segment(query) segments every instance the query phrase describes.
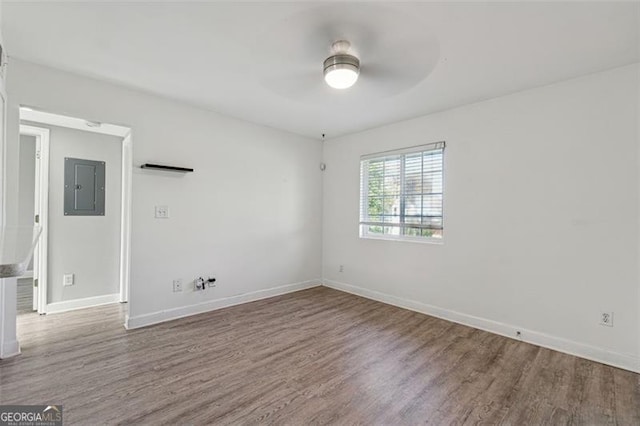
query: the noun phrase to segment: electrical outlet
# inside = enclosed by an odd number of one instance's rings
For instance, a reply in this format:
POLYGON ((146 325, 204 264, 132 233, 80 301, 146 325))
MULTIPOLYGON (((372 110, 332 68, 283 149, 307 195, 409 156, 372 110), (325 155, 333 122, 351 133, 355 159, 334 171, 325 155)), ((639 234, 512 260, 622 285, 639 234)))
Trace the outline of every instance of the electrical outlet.
POLYGON ((600 324, 604 326, 613 327, 613 317, 614 313, 612 312, 601 312, 600 315, 600 324))
POLYGON ((339 271, 340 273, 344 272, 344 265, 339 265, 339 271))
POLYGON ((155 206, 155 218, 162 219, 168 219, 169 217, 169 207, 167 206, 155 206))
POLYGON ((216 287, 216 283, 215 274, 210 276, 206 278, 200 277, 195 280, 194 281, 194 290, 198 291, 199 290, 204 290, 208 288, 212 288, 216 287))
POLYGON ((213 275, 208 276, 207 285, 208 288, 212 288, 216 287, 217 281, 216 277, 215 279, 215 274, 211 274, 213 275))
POLYGON ((74 284, 74 274, 64 274, 63 277, 63 286, 73 286, 74 284))
POLYGON ((175 279, 177 280, 173 280, 173 291, 176 292, 181 292, 183 291, 183 287, 182 280, 180 279, 175 279))
POLYGON ((198 278, 194 280, 194 290, 196 291, 205 289, 205 282, 203 278, 202 277, 198 277, 198 278))

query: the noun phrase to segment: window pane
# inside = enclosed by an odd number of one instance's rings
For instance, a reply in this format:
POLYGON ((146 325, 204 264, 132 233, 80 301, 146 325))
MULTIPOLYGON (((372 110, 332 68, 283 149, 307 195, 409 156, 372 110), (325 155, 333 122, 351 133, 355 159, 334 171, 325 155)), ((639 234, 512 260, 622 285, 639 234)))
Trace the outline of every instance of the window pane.
POLYGON ((363 220, 367 222, 371 222, 382 223, 384 220, 384 216, 380 215, 376 215, 378 216, 370 216, 364 219, 366 220, 363 220))
POLYGON ((368 196, 381 196, 382 194, 383 181, 384 171, 384 161, 370 161, 368 167, 368 196))
POLYGON ((423 213, 422 211, 423 216, 442 216, 442 194, 436 195, 427 195, 423 196, 423 213))
POLYGON ((441 228, 443 224, 442 217, 423 217, 422 220, 422 224, 429 227, 436 229, 441 228))
POLYGON ((422 153, 406 155, 405 160, 405 185, 404 190, 405 194, 418 194, 422 193, 422 153))
POLYGON ((381 226, 369 226, 368 228, 368 232, 376 234, 382 234, 383 232, 383 227, 381 226))
POLYGON ((384 216, 384 222, 387 223, 400 224, 400 216, 398 215, 394 215, 396 216, 389 215, 391 216, 384 216))
POLYGON ((424 173, 424 193, 443 193, 442 174, 441 170, 434 172, 424 173))
POLYGON ((385 175, 391 175, 395 174, 400 175, 401 159, 400 155, 395 157, 390 157, 384 160, 384 171, 385 175))
POLYGON ((414 224, 419 225, 423 223, 422 221, 423 219, 421 215, 417 215, 415 216, 405 216, 405 220, 404 223, 407 224, 414 224))
POLYGON ((423 229, 422 232, 422 236, 425 237, 438 238, 442 238, 443 234, 442 230, 433 230, 423 229))
POLYGON ((404 228, 404 235, 409 236, 419 237, 422 236, 422 229, 420 228, 419 228, 408 227, 404 228))
POLYGON ((368 202, 367 210, 367 214, 369 217, 383 214, 383 198, 381 197, 369 197, 368 202))
POLYGON ((438 151, 425 152, 423 159, 423 173, 427 173, 442 170, 443 155, 442 151, 438 150, 438 151))
POLYGON ((398 227, 384 227, 384 234, 389 235, 393 235, 397 236, 400 235, 400 228, 398 227))
POLYGON ((419 195, 415 196, 404 196, 404 214, 406 215, 413 216, 417 215, 417 216, 421 215, 422 207, 422 196, 419 195))
POLYGON ((383 187, 383 191, 385 196, 389 196, 400 195, 400 183, 401 181, 399 173, 398 175, 394 175, 390 176, 385 175, 384 180, 383 187))
POLYGON ((395 196, 400 194, 401 172, 401 160, 399 156, 394 158, 386 159, 384 163, 384 170, 383 191, 385 196, 395 196))
POLYGON ((400 197, 398 196, 396 197, 385 197, 383 201, 384 211, 384 215, 395 215, 400 216, 400 197))

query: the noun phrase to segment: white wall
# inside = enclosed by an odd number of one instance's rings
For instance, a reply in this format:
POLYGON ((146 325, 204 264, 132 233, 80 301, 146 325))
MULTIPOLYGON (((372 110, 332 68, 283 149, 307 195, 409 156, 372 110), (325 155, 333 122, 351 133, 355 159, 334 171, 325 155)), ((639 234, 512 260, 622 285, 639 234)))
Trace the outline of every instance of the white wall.
MULTIPOLYGON (((300 288, 318 281, 321 276, 321 173, 318 167, 321 157, 321 145, 319 141, 225 117, 218 114, 95 80, 48 68, 14 60, 10 64, 8 85, 9 99, 8 157, 18 158, 18 106, 22 104, 34 106, 46 111, 87 119, 125 125, 132 128, 134 170, 133 174, 132 247, 130 314, 134 326, 210 308, 232 296, 245 295, 249 298, 300 288), (185 175, 141 170, 137 167, 147 161, 195 168, 195 172, 185 175), (198 275, 216 274, 218 287, 200 294, 188 290, 190 281, 198 275), (169 205, 171 219, 154 219, 154 205, 169 205), (184 279, 186 290, 181 293, 172 293, 172 279, 184 279), (275 286, 302 284, 274 290, 275 286)), ((17 169, 8 163, 7 172, 10 192, 7 196, 9 210, 17 195, 17 169)))
MULTIPOLYGON (((121 212, 122 138, 79 130, 24 121, 23 124, 50 129, 49 173, 48 274, 47 303, 53 303, 115 294, 119 292, 120 235, 121 212), (105 216, 64 216, 64 167, 65 157, 78 158, 105 162, 105 216), (63 274, 74 273, 74 286, 63 286, 63 274)), ((26 177, 21 168, 20 177, 26 177)), ((23 188, 22 180, 19 188, 23 188)), ((33 186, 31 193, 33 202, 33 186)), ((25 147, 21 141, 21 148, 25 147)))
POLYGON ((491 100, 325 142, 324 160, 327 164, 324 182, 324 276, 328 284, 509 335, 522 329, 523 339, 638 370, 638 294, 638 66, 629 66, 491 100), (443 245, 359 239, 358 235, 359 157, 364 154, 433 142, 445 140, 445 225, 443 245), (615 311, 613 329, 599 325, 600 311, 615 311))

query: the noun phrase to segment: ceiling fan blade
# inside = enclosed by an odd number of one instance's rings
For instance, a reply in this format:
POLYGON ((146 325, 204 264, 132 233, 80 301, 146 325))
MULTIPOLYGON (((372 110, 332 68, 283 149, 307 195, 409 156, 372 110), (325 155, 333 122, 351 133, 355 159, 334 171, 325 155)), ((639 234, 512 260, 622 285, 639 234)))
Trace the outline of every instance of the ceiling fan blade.
POLYGON ((313 73, 309 72, 298 73, 283 75, 271 75, 263 78, 262 83, 264 86, 283 96, 294 99, 302 99, 311 98, 319 93, 324 89, 321 69, 313 73))

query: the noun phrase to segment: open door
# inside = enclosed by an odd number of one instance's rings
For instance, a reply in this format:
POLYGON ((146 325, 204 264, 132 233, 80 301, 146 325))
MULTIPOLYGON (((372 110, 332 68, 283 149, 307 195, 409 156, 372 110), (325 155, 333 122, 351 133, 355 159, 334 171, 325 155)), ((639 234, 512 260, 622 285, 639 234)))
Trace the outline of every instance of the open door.
MULTIPOLYGON (((34 202, 34 225, 40 225, 39 199, 40 185, 40 164, 41 138, 36 138, 35 163, 35 179, 34 202)), ((38 246, 34 252, 33 259, 33 311, 39 311, 39 300, 38 287, 40 271, 39 266, 40 257, 38 254, 39 248, 38 246)))
POLYGON ((41 314, 46 313, 46 300, 47 294, 46 287, 48 230, 47 227, 48 205, 49 141, 49 129, 25 125, 20 125, 20 134, 35 136, 36 140, 35 159, 34 216, 34 223, 42 228, 41 236, 33 255, 33 309, 41 314))

